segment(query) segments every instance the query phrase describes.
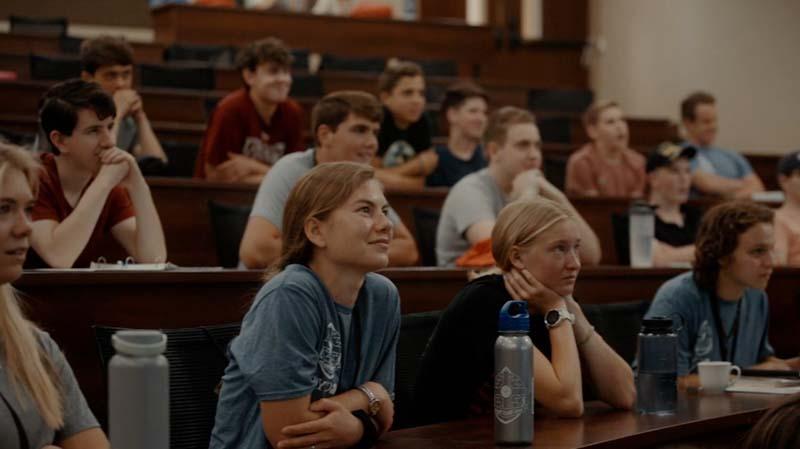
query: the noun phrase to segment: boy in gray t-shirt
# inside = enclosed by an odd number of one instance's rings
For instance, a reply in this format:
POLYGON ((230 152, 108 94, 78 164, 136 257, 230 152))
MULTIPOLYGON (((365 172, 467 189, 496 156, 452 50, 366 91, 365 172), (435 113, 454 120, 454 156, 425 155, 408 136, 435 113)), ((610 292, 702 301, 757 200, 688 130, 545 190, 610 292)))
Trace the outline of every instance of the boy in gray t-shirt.
POLYGON ((541 137, 533 116, 530 112, 516 107, 507 106, 494 111, 489 118, 484 140, 486 151, 489 157, 489 167, 462 178, 451 190, 445 201, 438 226, 436 244, 437 266, 453 266, 461 255, 473 246, 490 238, 496 218, 502 208, 509 202, 516 199, 542 197, 558 203, 574 214, 581 238, 580 254, 582 263, 589 265, 597 264, 601 257, 599 242, 593 231, 574 208, 564 194, 546 180, 540 171, 542 162, 541 137))

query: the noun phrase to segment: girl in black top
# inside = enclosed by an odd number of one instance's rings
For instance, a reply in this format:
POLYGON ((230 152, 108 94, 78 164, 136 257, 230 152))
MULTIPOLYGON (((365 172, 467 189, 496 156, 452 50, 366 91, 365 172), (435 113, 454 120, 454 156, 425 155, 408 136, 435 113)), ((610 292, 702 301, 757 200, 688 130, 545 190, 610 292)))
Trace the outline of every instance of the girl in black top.
POLYGON ((497 333, 498 312, 504 303, 512 299, 527 300, 532 312, 531 337, 534 343, 534 379, 535 399, 543 407, 556 415, 577 417, 583 414, 582 377, 581 364, 587 369, 589 380, 597 390, 599 398, 616 407, 631 408, 636 397, 631 368, 595 332, 571 296, 580 267, 579 257, 580 235, 573 215, 561 206, 545 199, 513 202, 499 214, 492 233, 492 253, 503 274, 479 278, 466 285, 444 312, 423 356, 415 388, 416 414, 423 424, 465 418, 491 410, 492 402, 493 348, 497 333), (550 325, 546 325, 543 318, 546 314, 550 325))

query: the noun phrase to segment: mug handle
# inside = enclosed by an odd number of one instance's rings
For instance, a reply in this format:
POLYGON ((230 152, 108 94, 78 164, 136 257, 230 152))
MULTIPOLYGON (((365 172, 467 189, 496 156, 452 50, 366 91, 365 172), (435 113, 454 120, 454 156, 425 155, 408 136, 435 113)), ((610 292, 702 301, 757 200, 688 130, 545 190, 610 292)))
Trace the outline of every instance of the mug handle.
POLYGON ((735 365, 731 365, 730 370, 731 371, 735 372, 734 377, 733 379, 729 380, 728 385, 729 386, 733 385, 735 383, 740 379, 741 375, 741 370, 739 366, 735 365))

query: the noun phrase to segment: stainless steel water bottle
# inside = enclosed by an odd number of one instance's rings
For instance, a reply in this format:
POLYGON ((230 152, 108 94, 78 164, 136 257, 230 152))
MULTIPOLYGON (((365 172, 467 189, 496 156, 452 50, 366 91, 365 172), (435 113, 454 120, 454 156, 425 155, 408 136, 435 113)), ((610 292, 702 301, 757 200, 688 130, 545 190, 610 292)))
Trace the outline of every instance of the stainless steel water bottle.
POLYGON ((156 330, 124 330, 112 335, 112 344, 116 352, 109 364, 109 429, 111 446, 115 449, 169 449, 169 371, 167 359, 163 355, 168 337, 161 332, 156 330))
POLYGON ((526 301, 508 301, 501 309, 499 316, 499 334, 495 344, 494 397, 494 414, 495 442, 499 444, 531 444, 533 440, 533 423, 534 401, 533 378, 533 344, 529 336, 530 320, 526 301))

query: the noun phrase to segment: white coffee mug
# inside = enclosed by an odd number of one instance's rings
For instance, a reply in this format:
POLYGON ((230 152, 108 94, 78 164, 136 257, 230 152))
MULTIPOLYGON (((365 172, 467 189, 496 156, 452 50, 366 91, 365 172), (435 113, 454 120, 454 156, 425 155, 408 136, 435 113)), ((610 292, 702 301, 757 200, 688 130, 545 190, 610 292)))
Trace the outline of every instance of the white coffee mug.
POLYGON ((734 384, 741 376, 741 370, 739 366, 733 365, 729 362, 725 361, 703 361, 698 364, 698 370, 701 388, 705 392, 722 392, 729 386, 734 384), (734 372, 734 376, 731 378, 731 372, 734 372))

